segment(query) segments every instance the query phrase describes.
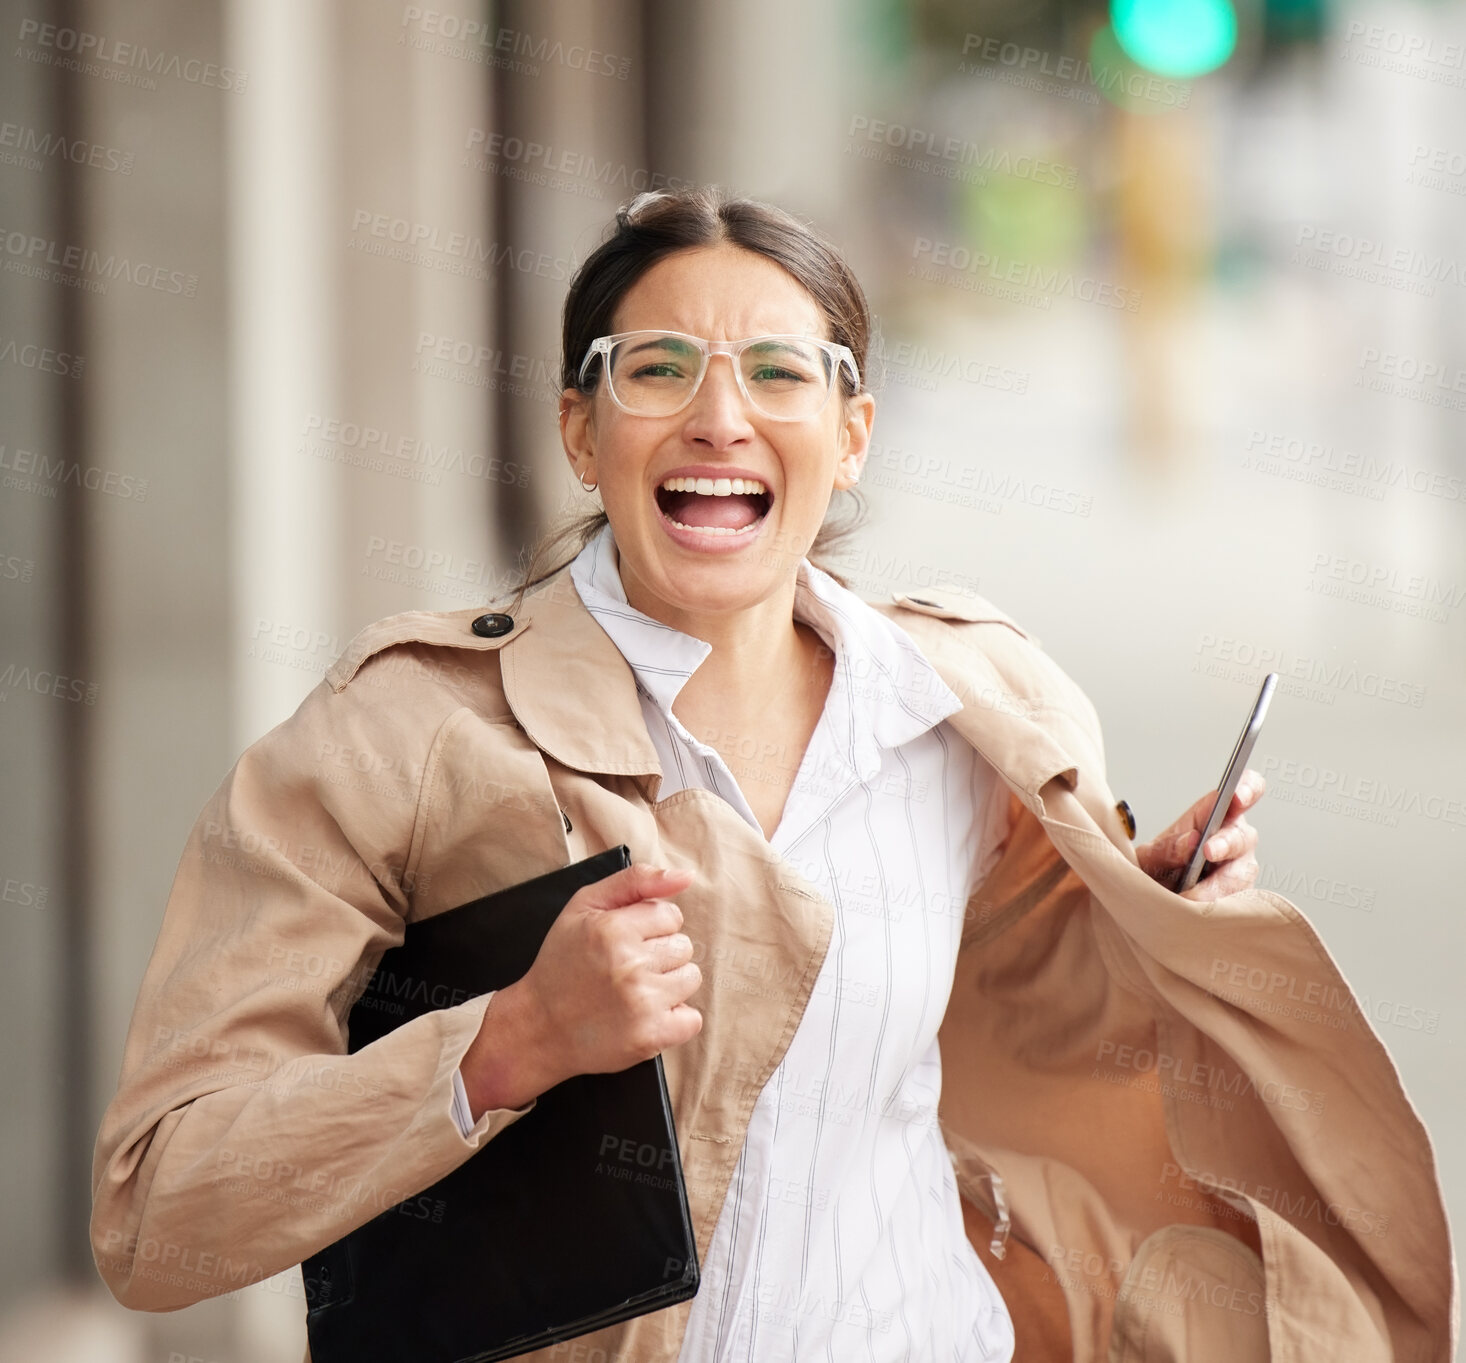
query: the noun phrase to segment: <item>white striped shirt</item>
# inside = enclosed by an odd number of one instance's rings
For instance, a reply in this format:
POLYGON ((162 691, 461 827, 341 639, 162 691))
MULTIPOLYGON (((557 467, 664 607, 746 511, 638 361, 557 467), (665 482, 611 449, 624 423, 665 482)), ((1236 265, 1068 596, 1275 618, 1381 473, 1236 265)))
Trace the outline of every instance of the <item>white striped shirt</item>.
MULTIPOLYGON (((936 1034, 950 995, 965 906, 1009 831, 1006 793, 991 766, 942 721, 961 704, 902 629, 806 560, 800 564, 793 611, 837 653, 829 694, 770 845, 836 909, 829 950, 787 1053, 759 1095, 702 1271, 678 1363, 751 1363, 755 1360, 938 1360, 955 1363, 1010 1359, 1014 1340, 1006 1306, 965 1235, 953 1168, 936 1118, 941 1076, 936 1034)), ((672 712, 673 700, 712 647, 632 608, 622 588, 609 525, 575 558, 570 573, 581 598, 634 670, 646 723, 664 772, 658 800, 692 785, 718 793, 762 835, 762 829, 721 754, 693 736, 672 712)))

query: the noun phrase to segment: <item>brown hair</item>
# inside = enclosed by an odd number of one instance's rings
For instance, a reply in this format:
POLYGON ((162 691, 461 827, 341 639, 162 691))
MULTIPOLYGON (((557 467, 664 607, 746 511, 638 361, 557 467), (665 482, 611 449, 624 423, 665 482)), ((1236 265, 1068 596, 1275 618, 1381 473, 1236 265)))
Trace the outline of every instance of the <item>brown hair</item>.
MULTIPOLYGON (((871 326, 869 308, 859 282, 835 248, 786 211, 748 198, 727 198, 716 187, 642 193, 620 208, 607 239, 588 256, 569 285, 562 318, 562 389, 580 388, 577 370, 594 339, 611 332, 614 312, 627 291, 656 263, 677 251, 726 243, 757 253, 781 266, 814 297, 827 322, 828 338, 849 348, 863 377, 866 372, 871 326)), ((603 510, 576 516, 547 532, 532 548, 509 613, 517 612, 525 592, 565 566, 609 521, 603 510)), ((849 585, 828 566, 827 555, 864 523, 866 506, 857 489, 848 490, 855 511, 843 520, 827 517, 809 551, 809 559, 843 585, 849 585)), ((858 392, 846 369, 841 370, 842 391, 847 399, 858 392)), ((581 391, 593 392, 600 373, 595 369, 581 391)))

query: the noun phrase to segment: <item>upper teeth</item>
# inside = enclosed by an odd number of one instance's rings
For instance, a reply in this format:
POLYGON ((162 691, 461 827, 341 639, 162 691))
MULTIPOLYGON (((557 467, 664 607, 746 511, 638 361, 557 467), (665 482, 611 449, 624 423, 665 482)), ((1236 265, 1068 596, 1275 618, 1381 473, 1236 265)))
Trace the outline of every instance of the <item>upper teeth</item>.
POLYGON ((739 478, 708 478, 675 477, 664 480, 661 486, 664 490, 694 492, 701 495, 723 496, 746 494, 766 494, 767 488, 759 480, 739 478))

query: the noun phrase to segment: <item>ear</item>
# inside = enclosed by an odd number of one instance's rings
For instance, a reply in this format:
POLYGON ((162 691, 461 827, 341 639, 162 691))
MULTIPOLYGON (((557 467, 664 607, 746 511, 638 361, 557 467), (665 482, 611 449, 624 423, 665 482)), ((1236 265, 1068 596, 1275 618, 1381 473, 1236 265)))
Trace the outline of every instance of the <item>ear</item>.
POLYGON ((840 436, 840 454, 837 462, 834 486, 837 490, 847 490, 855 485, 860 476, 869 450, 875 409, 875 397, 867 392, 846 400, 840 436))
POLYGON ((594 471, 595 439, 592 398, 576 389, 570 388, 562 391, 559 401, 559 421, 562 443, 573 472, 579 478, 594 471))

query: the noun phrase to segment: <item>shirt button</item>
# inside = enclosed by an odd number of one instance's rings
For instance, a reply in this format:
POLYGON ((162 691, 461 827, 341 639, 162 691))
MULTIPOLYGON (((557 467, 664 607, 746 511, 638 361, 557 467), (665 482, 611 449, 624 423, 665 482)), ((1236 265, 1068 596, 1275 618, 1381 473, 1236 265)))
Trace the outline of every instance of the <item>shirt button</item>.
POLYGON ((514 627, 514 620, 510 615, 499 613, 486 613, 473 620, 471 627, 473 632, 480 637, 493 638, 502 636, 512 631, 514 627))
POLYGON ((1134 840, 1136 833, 1136 823, 1130 806, 1126 800, 1120 799, 1115 806, 1129 839, 1134 840))

